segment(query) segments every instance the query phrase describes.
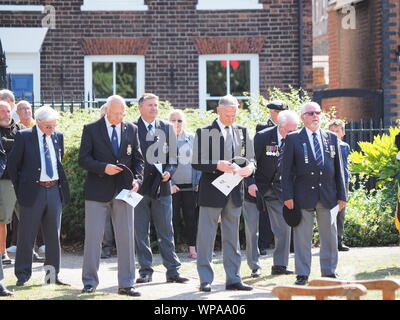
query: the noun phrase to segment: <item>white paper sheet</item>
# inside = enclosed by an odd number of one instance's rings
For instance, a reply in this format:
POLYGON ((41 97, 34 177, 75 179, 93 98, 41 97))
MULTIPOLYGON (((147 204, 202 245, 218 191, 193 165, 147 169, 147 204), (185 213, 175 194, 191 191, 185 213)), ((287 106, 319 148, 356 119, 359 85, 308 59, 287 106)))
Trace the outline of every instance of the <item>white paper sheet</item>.
POLYGON ((243 178, 241 176, 230 173, 224 173, 224 174, 215 179, 212 183, 212 184, 226 196, 228 196, 231 191, 238 185, 243 178))
POLYGON ((163 172, 162 165, 161 163, 158 163, 154 164, 154 165, 161 174, 162 176, 163 172))
POLYGON ((136 192, 130 192, 130 190, 124 189, 116 196, 115 200, 116 199, 121 200, 126 202, 134 208, 136 207, 138 203, 142 200, 143 196, 139 194, 136 192))
POLYGON ((336 226, 337 220, 337 216, 339 212, 339 205, 336 205, 335 207, 330 210, 331 218, 331 224, 335 224, 336 226))

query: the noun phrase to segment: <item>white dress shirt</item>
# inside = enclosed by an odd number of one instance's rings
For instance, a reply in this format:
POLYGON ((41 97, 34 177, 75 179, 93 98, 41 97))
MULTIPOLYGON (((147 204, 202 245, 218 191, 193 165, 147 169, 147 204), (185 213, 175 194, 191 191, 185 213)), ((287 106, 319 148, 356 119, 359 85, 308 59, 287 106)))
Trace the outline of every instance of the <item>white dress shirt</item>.
POLYGON ((57 167, 57 162, 55 150, 51 136, 46 135, 46 141, 49 149, 51 160, 52 167, 53 171, 53 177, 50 178, 47 174, 46 169, 45 157, 43 141, 43 133, 37 125, 37 128, 39 146, 41 163, 41 168, 40 181, 44 182, 46 181, 50 181, 57 180, 59 179, 57 167))
MULTIPOLYGON (((110 122, 108 121, 107 116, 104 116, 108 133, 111 142, 112 139, 112 136, 113 128, 110 122)), ((119 124, 115 126, 115 129, 117 134, 118 146, 120 146, 121 138, 121 123, 119 123, 119 124)))
MULTIPOLYGON (((320 146, 323 163, 324 163, 324 146, 322 142, 321 132, 319 128, 318 130, 315 131, 316 135, 318 141, 320 146)), ((312 134, 315 133, 307 128, 306 129, 306 130, 309 140, 314 157, 314 159, 316 159, 313 136, 312 134)))
MULTIPOLYGON (((220 128, 222 134, 224 138, 225 140, 226 138, 226 134, 227 132, 225 128, 226 126, 223 124, 222 123, 218 117, 217 122, 220 128)), ((232 126, 228 126, 229 128, 230 134, 231 132, 232 139, 234 139, 234 135, 232 126)))
POLYGON ((155 119, 153 122, 149 123, 147 122, 142 118, 142 122, 143 121, 148 132, 149 132, 148 127, 150 123, 152 125, 151 133, 155 134, 155 124, 156 126, 155 119))

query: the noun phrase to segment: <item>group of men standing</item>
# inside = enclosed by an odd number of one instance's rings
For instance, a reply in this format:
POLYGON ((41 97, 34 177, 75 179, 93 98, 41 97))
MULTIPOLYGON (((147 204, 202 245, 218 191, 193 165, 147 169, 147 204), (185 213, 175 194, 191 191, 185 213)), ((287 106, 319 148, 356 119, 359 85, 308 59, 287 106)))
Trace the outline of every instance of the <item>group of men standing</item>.
MULTIPOLYGON (((222 248, 227 290, 253 290, 243 283, 239 272, 241 261, 239 238, 239 224, 245 192, 254 199, 259 212, 261 207, 268 210, 275 241, 272 274, 292 274, 287 268, 290 244, 290 228, 283 218, 283 207, 301 210, 301 222, 294 229, 297 284, 306 284, 310 272, 313 214, 317 213, 321 242, 321 272, 323 276, 335 277, 337 261, 337 226, 331 223, 330 210, 337 204, 343 209, 346 198, 338 139, 334 134, 320 128, 321 109, 317 103, 305 103, 300 114, 306 128, 297 131, 299 116, 288 110, 280 112, 277 125, 258 132, 252 142, 248 129, 235 123, 239 103, 235 97, 228 95, 220 99, 217 109, 218 118, 209 125, 198 129, 195 134, 192 167, 202 172, 199 184, 199 216, 197 238, 197 268, 200 280, 200 291, 209 292, 214 278, 211 262, 218 223, 221 222, 222 248), (216 188, 215 180, 224 174, 233 174, 241 181, 226 195, 216 188)), ((84 285, 82 293, 94 293, 99 283, 98 274, 105 220, 111 216, 114 228, 118 257, 118 294, 140 296, 133 283, 152 282, 152 254, 149 241, 150 219, 154 223, 163 264, 166 269, 166 281, 184 283, 190 280, 178 273, 181 264, 175 252, 172 218, 171 177, 176 169, 177 142, 171 126, 157 118, 159 98, 155 95, 146 93, 138 100, 140 116, 134 123, 125 121, 126 105, 122 96, 112 96, 107 99, 104 117, 84 126, 78 162, 87 172, 85 184, 85 241, 82 280, 84 285), (138 192, 143 198, 135 208, 115 198, 122 189, 138 192), (139 263, 139 278, 135 279, 135 256, 139 263)), ((46 264, 54 267, 56 284, 65 284, 58 278, 60 255, 59 236, 62 204, 69 200, 68 186, 61 162, 63 151, 63 135, 55 131, 58 114, 43 107, 36 111, 37 125, 30 129, 19 131, 7 164, 21 210, 21 228, 28 236, 19 239, 15 272, 18 279, 17 285, 24 285, 31 275, 32 261, 27 258, 32 251, 37 230, 42 224, 46 246, 46 264)), ((249 265, 253 276, 260 276, 260 265, 249 256, 257 254, 256 230, 246 227, 249 265)), ((246 222, 254 227, 260 218, 250 206, 244 209, 246 222)), ((0 287, 0 292, 8 292, 4 287, 0 287)), ((0 267, 0 282, 3 273, 0 267)))

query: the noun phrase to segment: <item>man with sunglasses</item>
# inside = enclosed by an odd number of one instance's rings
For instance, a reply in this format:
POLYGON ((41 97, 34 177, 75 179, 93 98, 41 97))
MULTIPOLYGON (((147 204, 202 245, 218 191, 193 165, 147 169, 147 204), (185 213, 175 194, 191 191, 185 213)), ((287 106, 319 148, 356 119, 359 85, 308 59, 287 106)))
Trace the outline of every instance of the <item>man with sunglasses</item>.
POLYGON ((61 254, 60 237, 62 206, 68 203, 70 198, 68 182, 61 162, 64 154, 64 141, 63 134, 55 130, 59 116, 58 112, 46 105, 36 110, 35 115, 36 123, 34 127, 17 132, 14 145, 8 160, 8 171, 14 187, 19 207, 20 216, 15 264, 15 274, 17 278, 16 286, 24 286, 31 276, 32 270, 32 256, 35 239, 41 225, 46 247, 45 266, 50 275, 49 281, 58 285, 65 285, 59 278, 61 254))
POLYGON ((305 285, 308 281, 312 258, 313 216, 316 212, 320 241, 320 269, 323 277, 337 278, 336 269, 338 261, 338 251, 336 218, 331 217, 331 210, 338 205, 340 211, 346 206, 346 194, 342 161, 338 138, 334 133, 320 128, 321 118, 321 109, 318 103, 308 102, 302 106, 301 117, 305 127, 301 130, 292 133, 287 136, 285 150, 282 163, 282 183, 284 204, 290 209, 296 207, 301 209, 301 221, 294 229, 295 271, 297 278, 295 285, 305 285))

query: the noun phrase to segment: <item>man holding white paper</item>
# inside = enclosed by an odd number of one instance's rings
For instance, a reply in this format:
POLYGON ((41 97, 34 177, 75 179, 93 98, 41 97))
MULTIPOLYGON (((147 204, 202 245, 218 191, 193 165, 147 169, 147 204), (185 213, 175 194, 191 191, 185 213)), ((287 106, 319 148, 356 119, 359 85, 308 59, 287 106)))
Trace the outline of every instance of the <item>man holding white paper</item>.
POLYGON ((144 161, 140 147, 137 126, 125 121, 126 105, 122 97, 116 95, 108 98, 105 107, 105 117, 84 126, 78 160, 81 167, 88 171, 85 186, 85 240, 82 278, 84 286, 82 293, 94 293, 99 282, 98 275, 101 247, 106 219, 111 214, 113 224, 118 255, 118 294, 133 296, 141 296, 134 288, 135 275, 134 218, 134 208, 124 201, 114 199, 122 190, 126 189, 137 192, 142 182, 143 176, 144 161))
POLYGON ((230 94, 221 98, 217 108, 218 118, 210 125, 198 129, 196 133, 192 163, 193 168, 202 172, 199 184, 199 204, 200 208, 197 238, 197 268, 200 279, 200 291, 209 292, 214 278, 211 263, 219 216, 221 219, 221 226, 223 257, 224 268, 226 273, 226 290, 252 290, 251 286, 243 285, 239 272, 241 261, 239 239, 239 226, 241 209, 243 202, 243 182, 241 181, 227 195, 218 189, 213 182, 224 173, 237 175, 243 178, 252 175, 255 169, 253 144, 249 137, 247 128, 234 123, 239 104, 237 99, 230 94))
POLYGON ((336 269, 338 261, 338 249, 337 228, 335 223, 331 224, 331 209, 338 205, 340 210, 346 206, 346 195, 341 152, 337 136, 332 132, 320 129, 321 117, 321 109, 318 103, 310 102, 303 105, 301 111, 301 118, 304 124, 305 128, 291 133, 287 135, 282 162, 282 184, 284 205, 292 210, 295 205, 301 209, 302 216, 299 224, 294 228, 295 270, 297 276, 296 285, 305 285, 308 281, 312 257, 311 253, 312 245, 314 212, 317 218, 320 241, 320 269, 323 277, 337 278, 336 269))

